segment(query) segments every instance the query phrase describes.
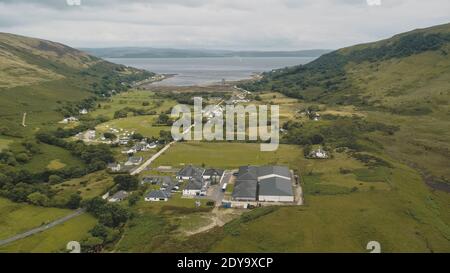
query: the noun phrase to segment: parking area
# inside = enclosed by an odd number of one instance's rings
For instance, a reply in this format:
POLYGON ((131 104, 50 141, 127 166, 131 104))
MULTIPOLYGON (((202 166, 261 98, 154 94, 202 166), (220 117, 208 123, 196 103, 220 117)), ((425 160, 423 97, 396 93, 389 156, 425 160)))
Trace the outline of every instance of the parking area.
POLYGON ((229 170, 225 170, 222 178, 219 184, 211 186, 208 191, 208 198, 214 201, 217 207, 221 206, 223 200, 225 195, 225 190, 224 192, 223 187, 226 182, 228 185, 232 177, 233 172, 229 170))

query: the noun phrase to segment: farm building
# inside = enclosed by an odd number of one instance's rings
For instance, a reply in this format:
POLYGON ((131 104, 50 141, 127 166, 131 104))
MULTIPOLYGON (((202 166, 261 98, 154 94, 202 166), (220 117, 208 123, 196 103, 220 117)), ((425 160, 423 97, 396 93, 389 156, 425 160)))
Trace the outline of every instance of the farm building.
POLYGON ((239 170, 232 195, 233 200, 240 201, 250 201, 273 202, 294 202, 294 196, 292 186, 292 180, 289 168, 282 166, 264 166, 260 167, 252 166, 244 166, 239 168, 239 170))
POLYGON ((236 180, 234 188, 232 195, 233 200, 240 201, 257 201, 257 188, 258 184, 257 180, 236 180))
POLYGON ((294 196, 292 186, 292 182, 290 179, 286 179, 277 177, 272 177, 270 178, 263 179, 259 181, 259 193, 258 200, 262 202, 294 202, 294 196))

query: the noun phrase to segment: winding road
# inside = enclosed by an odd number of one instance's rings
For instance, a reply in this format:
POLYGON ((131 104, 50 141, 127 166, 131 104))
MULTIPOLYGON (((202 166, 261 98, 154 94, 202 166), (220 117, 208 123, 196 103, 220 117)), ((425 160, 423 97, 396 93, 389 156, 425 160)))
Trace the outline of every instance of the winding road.
MULTIPOLYGON (((136 175, 140 173, 146 169, 149 166, 167 150, 175 143, 179 141, 180 140, 174 140, 161 149, 159 152, 154 155, 149 159, 137 168, 130 173, 132 175, 136 175)), ((185 134, 190 133, 192 128, 195 127, 195 123, 192 125, 184 131, 183 132, 182 134, 184 135, 185 134)), ((225 100, 221 100, 216 106, 220 106, 224 101, 225 100)), ((207 114, 210 112, 206 113, 207 114)))
POLYGON ((64 217, 58 219, 48 224, 38 227, 25 232, 3 240, 0 240, 0 246, 2 246, 33 235, 47 230, 70 220, 85 213, 85 209, 79 209, 74 212, 64 217))

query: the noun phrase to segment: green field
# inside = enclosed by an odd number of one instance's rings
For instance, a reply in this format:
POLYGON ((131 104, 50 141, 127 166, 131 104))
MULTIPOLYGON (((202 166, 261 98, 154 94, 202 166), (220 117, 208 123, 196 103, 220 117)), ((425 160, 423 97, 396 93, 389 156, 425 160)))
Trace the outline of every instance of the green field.
MULTIPOLYGON (((441 213, 450 205, 449 195, 441 192, 431 193, 418 174, 414 170, 396 163, 387 183, 387 189, 361 191, 342 193, 306 194, 305 206, 280 208, 266 215, 255 217, 243 217, 226 225, 223 229, 215 230, 195 238, 209 243, 203 246, 209 251, 217 252, 369 252, 364 248, 368 242, 373 240, 381 242, 383 252, 450 252, 450 215, 441 213)), ((312 179, 304 179, 303 184, 305 190, 309 188, 312 179)), ((249 213, 258 215, 260 209, 249 213)), ((338 165, 341 160, 336 160, 333 164, 338 165)), ((320 183, 326 183, 322 179, 320 183)), ((339 175, 333 176, 338 179, 339 175)))
POLYGON ((167 126, 153 126, 157 116, 135 116, 119 119, 114 120, 98 125, 95 129, 100 133, 108 132, 109 128, 128 130, 130 133, 134 131, 141 134, 146 137, 153 137, 158 138, 161 130, 171 131, 171 127, 167 126))
POLYGON ((209 224, 208 213, 212 208, 206 206, 207 200, 200 200, 201 205, 198 209, 195 204, 196 199, 182 198, 180 194, 174 194, 168 202, 146 202, 141 200, 131 209, 138 215, 126 225, 123 236, 115 246, 110 250, 120 252, 161 252, 160 247, 164 240, 175 240, 178 238, 183 238, 184 233, 205 225, 209 224))
POLYGON ((260 144, 234 143, 192 142, 177 143, 153 163, 154 168, 160 165, 178 167, 190 164, 202 166, 200 165, 204 164, 209 167, 234 168, 245 165, 283 164, 290 165, 294 162, 302 157, 302 151, 298 146, 288 145, 281 145, 277 151, 273 152, 260 152, 260 144))
POLYGON ((110 118, 113 118, 115 112, 122 109, 126 107, 145 110, 150 111, 154 111, 158 113, 169 110, 173 106, 177 104, 177 103, 168 99, 160 99, 157 94, 153 92, 145 90, 130 90, 130 91, 119 94, 107 100, 99 103, 102 106, 90 114, 95 117, 100 116, 106 116, 110 118), (147 103, 150 105, 143 105, 143 103, 147 103))
POLYGON ((216 252, 368 252, 365 248, 369 241, 375 240, 381 242, 383 252, 448 252, 450 244, 450 216, 441 214, 450 204, 449 194, 440 192, 430 192, 417 171, 383 156, 393 167, 368 167, 344 153, 334 153, 333 158, 328 160, 308 160, 303 157, 301 149, 296 146, 282 145, 277 153, 260 153, 258 145, 252 144, 224 143, 178 143, 153 165, 164 165, 197 164, 206 163, 211 166, 231 168, 247 164, 286 164, 300 172, 307 205, 300 207, 286 207, 249 221, 244 217, 212 231, 191 237, 176 250, 169 242, 162 246, 161 251, 193 251, 188 245, 195 244, 199 249, 216 252), (203 241, 199 246, 191 240, 203 241), (243 156, 241 151, 247 151, 243 156))
POLYGON ((87 237, 89 231, 96 225, 97 221, 94 217, 88 214, 83 214, 51 229, 20 240, 0 248, 0 252, 17 253, 43 253, 62 252, 66 252, 67 243, 71 241, 81 241, 87 237))
POLYGON ((46 208, 23 204, 14 203, 6 199, 0 198, 0 239, 5 239, 45 224, 62 217, 71 213, 70 210, 54 208, 46 208))
POLYGON ((6 90, 0 90, 0 99, 1 103, 0 114, 1 127, 7 128, 8 132, 14 135, 30 136, 37 131, 44 128, 55 128, 63 117, 61 114, 55 111, 60 105, 61 102, 77 102, 88 97, 91 94, 86 90, 77 86, 69 80, 58 80, 25 87, 17 87, 6 90), (27 113, 26 123, 27 127, 21 127, 23 112, 27 113))
POLYGON ((83 177, 74 179, 52 186, 52 189, 56 191, 55 199, 68 200, 71 194, 78 193, 83 199, 87 199, 102 195, 108 191, 114 184, 113 177, 104 172, 96 172, 83 177))
POLYGON ((41 172, 47 169, 54 170, 63 168, 67 166, 70 167, 84 167, 85 165, 82 161, 71 154, 71 152, 59 147, 45 144, 41 143, 39 146, 41 152, 38 154, 33 156, 31 160, 21 167, 30 171, 35 172, 41 172))
POLYGON ((12 142, 13 144, 13 140, 5 138, 0 138, 0 151, 4 150, 2 149, 7 149, 12 142))
POLYGON ((158 237, 163 238, 169 233, 171 228, 168 225, 167 221, 163 217, 152 214, 144 214, 146 215, 141 215, 130 222, 124 233, 123 237, 118 244, 114 247, 114 251, 121 252, 152 252, 152 250, 155 246, 153 245, 155 241, 158 241, 158 237))
MULTIPOLYGON (((379 134, 375 133, 369 137, 375 144, 383 146, 384 150, 378 151, 414 168, 424 175, 425 179, 433 184, 439 184, 444 188, 448 188, 450 184, 449 154, 450 144, 448 140, 450 136, 449 109, 450 93, 448 88, 450 80, 450 59, 448 53, 450 49, 449 37, 450 23, 398 34, 391 38, 372 43, 358 45, 340 49, 325 55, 299 69, 296 67, 283 69, 275 73, 268 73, 263 81, 250 83, 245 87, 250 90, 271 92, 260 96, 266 101, 271 100, 278 103, 285 98, 272 96, 274 90, 278 90, 286 95, 297 98, 303 101, 329 107, 344 106, 355 110, 371 121, 397 126, 401 129, 393 135, 379 134), (440 38, 432 41, 432 36, 440 38)), ((281 110, 283 119, 285 114, 281 110)))

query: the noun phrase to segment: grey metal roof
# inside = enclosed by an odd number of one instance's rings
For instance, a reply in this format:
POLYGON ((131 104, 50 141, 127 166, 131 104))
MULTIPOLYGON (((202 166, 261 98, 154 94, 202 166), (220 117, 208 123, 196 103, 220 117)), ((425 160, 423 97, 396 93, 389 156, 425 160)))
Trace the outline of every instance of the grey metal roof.
POLYGON ((251 180, 255 179, 256 180, 258 176, 257 174, 257 170, 258 168, 254 166, 243 166, 239 168, 239 170, 237 180, 251 180))
POLYGON ((118 192, 114 194, 111 198, 114 199, 123 199, 127 197, 128 195, 129 194, 125 191, 118 191, 118 192))
POLYGON ((236 180, 232 195, 233 198, 242 198, 255 199, 256 201, 258 183, 256 179, 252 180, 236 180))
POLYGON ((169 193, 165 191, 160 190, 156 190, 151 192, 146 195, 146 198, 152 198, 161 199, 170 198, 170 193, 169 193))
POLYGON ((128 162, 135 164, 139 163, 144 159, 141 157, 130 157, 128 160, 128 162))
POLYGON ((201 190, 203 186, 203 181, 202 179, 198 179, 194 178, 189 181, 185 188, 187 190, 201 190))
POLYGON ((178 172, 178 176, 186 177, 190 177, 199 176, 203 175, 203 174, 205 170, 202 168, 193 167, 192 165, 189 165, 185 167, 178 172))
POLYGON ((260 166, 262 167, 258 167, 257 170, 258 177, 260 177, 273 174, 276 175, 286 177, 291 177, 291 174, 288 167, 282 166, 260 166))
POLYGON ((293 195, 292 185, 291 180, 281 178, 278 176, 291 178, 291 174, 288 167, 282 166, 263 166, 259 167, 255 166, 243 166, 239 168, 238 176, 236 180, 232 196, 235 199, 256 199, 258 194, 261 195, 289 196, 293 195), (258 178, 269 175, 275 175, 272 177, 263 179, 258 183, 258 178))
POLYGON ((291 181, 283 178, 275 177, 264 179, 259 181, 259 195, 268 196, 293 196, 292 182, 291 181))

